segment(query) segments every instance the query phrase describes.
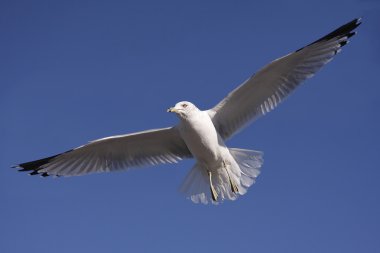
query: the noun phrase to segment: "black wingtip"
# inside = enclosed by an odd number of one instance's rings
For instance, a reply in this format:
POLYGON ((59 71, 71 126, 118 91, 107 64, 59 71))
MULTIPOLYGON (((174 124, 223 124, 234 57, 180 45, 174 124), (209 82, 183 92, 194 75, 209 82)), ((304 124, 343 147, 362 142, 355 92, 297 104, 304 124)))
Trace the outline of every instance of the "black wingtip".
POLYGON ((45 172, 39 175, 42 177, 48 177, 49 175, 49 174, 45 172))
POLYGON ((351 38, 352 36, 357 34, 356 30, 355 32, 351 32, 346 35, 347 38, 351 38))
POLYGON ((56 156, 53 156, 37 160, 20 164, 16 167, 21 168, 17 171, 24 172, 30 172, 29 175, 39 175, 44 173, 42 172, 38 172, 42 169, 41 167, 46 164, 50 162, 53 159, 59 155, 54 155, 56 156))
POLYGON ((73 150, 68 150, 68 151, 55 155, 37 160, 29 162, 23 163, 16 165, 12 166, 12 168, 17 168, 19 172, 30 172, 29 175, 39 175, 43 177, 46 177, 51 175, 47 172, 41 171, 45 165, 49 163, 55 158, 61 155, 69 152, 73 150))
POLYGON ((31 175, 38 175, 40 173, 37 171, 38 170, 34 171, 28 174, 31 175))
POLYGON ((347 44, 348 39, 357 33, 354 31, 361 23, 362 18, 356 18, 351 21, 343 25, 336 29, 332 32, 317 40, 309 44, 308 45, 297 50, 295 51, 297 52, 308 46, 315 44, 322 41, 327 41, 335 38, 339 39, 342 38, 346 38, 339 43, 341 47, 347 44))
POLYGON ((348 42, 349 41, 343 41, 340 43, 340 47, 341 47, 345 46, 348 42))
POLYGON ((56 155, 41 159, 29 162, 19 164, 12 167, 12 168, 16 168, 20 169, 17 171, 22 172, 30 172, 29 175, 40 175, 44 177, 48 176, 47 173, 43 172, 39 172, 42 168, 42 166, 50 162, 51 160, 60 155, 59 153, 58 155, 56 155))
POLYGON ((349 38, 356 34, 357 33, 352 31, 357 28, 361 23, 361 18, 356 18, 349 22, 344 25, 343 25, 332 32, 323 37, 316 41, 311 44, 313 44, 320 41, 333 39, 334 38, 339 37, 337 38, 345 37, 349 38))

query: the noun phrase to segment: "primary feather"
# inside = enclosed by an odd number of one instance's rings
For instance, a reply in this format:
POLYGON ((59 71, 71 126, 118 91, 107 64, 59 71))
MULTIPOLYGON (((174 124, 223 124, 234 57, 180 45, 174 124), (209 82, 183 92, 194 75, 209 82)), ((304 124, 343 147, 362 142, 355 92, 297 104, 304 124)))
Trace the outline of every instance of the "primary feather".
POLYGON ((175 127, 145 131, 131 134, 108 137, 93 141, 87 144, 66 152, 50 157, 35 161, 20 164, 21 171, 29 171, 33 175, 41 174, 43 176, 53 175, 56 176, 74 176, 92 173, 107 172, 136 167, 166 163, 175 163, 181 160, 192 156, 180 135, 175 127))
POLYGON ((230 93, 213 108, 208 111, 213 121, 216 128, 224 139, 231 137, 234 133, 238 131, 248 123, 254 120, 272 110, 300 85, 304 80, 313 76, 320 68, 333 59, 343 46, 347 44, 349 38, 355 34, 353 30, 360 25, 360 19, 355 19, 318 40, 294 52, 275 60, 260 70, 254 75, 230 93))

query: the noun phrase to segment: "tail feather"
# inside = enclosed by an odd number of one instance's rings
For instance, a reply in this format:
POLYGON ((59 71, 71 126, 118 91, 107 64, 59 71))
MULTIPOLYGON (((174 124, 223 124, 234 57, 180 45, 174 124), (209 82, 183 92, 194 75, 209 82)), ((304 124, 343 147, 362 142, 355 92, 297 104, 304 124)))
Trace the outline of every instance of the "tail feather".
POLYGON ((194 203, 199 203, 208 204, 208 203, 212 198, 211 199, 211 194, 209 189, 209 185, 206 171, 203 169, 197 164, 195 164, 188 174, 181 186, 180 191, 185 194, 186 197, 191 199, 194 203))
MULTIPOLYGON (((199 164, 195 164, 188 174, 181 186, 180 191, 185 194, 186 197, 190 199, 195 203, 201 203, 206 204, 211 203, 216 204, 223 201, 225 199, 234 200, 239 196, 232 192, 226 171, 222 169, 213 174, 212 180, 219 197, 217 202, 213 201, 211 196, 208 176, 206 170, 202 168, 199 164)), ((231 148, 229 150, 236 163, 236 167, 232 165, 230 169, 231 174, 230 175, 237 184, 239 191, 239 195, 244 195, 249 187, 254 184, 256 179, 260 173, 260 169, 263 163, 263 153, 259 151, 241 149, 231 148)))
POLYGON ((240 149, 235 148, 231 148, 230 151, 231 155, 234 157, 236 162, 238 163, 241 173, 240 181, 242 185, 246 188, 250 187, 253 183, 254 184, 256 179, 260 173, 260 169, 263 163, 263 152, 259 151, 240 149))

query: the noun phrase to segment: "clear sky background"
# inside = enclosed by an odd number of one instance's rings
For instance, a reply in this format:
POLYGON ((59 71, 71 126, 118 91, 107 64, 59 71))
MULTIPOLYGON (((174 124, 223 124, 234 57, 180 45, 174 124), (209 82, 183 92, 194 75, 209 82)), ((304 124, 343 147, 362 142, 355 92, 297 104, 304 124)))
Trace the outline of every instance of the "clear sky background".
POLYGON ((2 0, 0 7, 0 252, 227 252, 379 252, 380 246, 380 140, 379 136, 380 72, 380 6, 378 1, 270 1, 34 1, 2 0), (33 177, 10 168, 15 164, 53 155, 101 137, 175 125, 178 120, 174 115, 166 113, 167 108, 182 100, 193 101, 201 110, 212 107, 229 92, 265 64, 313 41, 360 15, 364 18, 357 34, 337 57, 275 110, 255 122, 228 142, 228 146, 260 150, 266 154, 263 170, 256 183, 244 197, 218 206, 195 205, 178 193, 178 187, 193 164, 191 160, 174 165, 166 165, 120 173, 56 179, 33 177))

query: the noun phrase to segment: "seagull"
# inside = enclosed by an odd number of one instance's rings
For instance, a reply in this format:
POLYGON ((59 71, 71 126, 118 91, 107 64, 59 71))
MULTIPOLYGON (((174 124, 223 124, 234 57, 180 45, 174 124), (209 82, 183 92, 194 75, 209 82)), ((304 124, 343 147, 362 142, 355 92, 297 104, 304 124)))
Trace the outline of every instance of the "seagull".
POLYGON ((194 203, 210 203, 217 204, 227 200, 234 200, 245 194, 250 186, 254 184, 263 163, 263 153, 258 151, 226 147, 225 142, 249 123, 271 111, 305 80, 311 77, 323 66, 333 58, 356 32, 354 31, 361 23, 361 19, 357 18, 338 28, 332 32, 308 45, 273 61, 264 67, 235 89, 211 109, 202 111, 191 102, 183 101, 166 110, 177 115, 180 121, 176 126, 102 138, 65 152, 38 160, 22 163, 15 166, 20 171, 27 171, 30 175, 51 176, 76 176, 94 173, 118 171, 136 167, 143 167, 169 163, 176 163, 184 159, 195 158, 195 164, 186 177, 180 188, 181 192, 194 203))

